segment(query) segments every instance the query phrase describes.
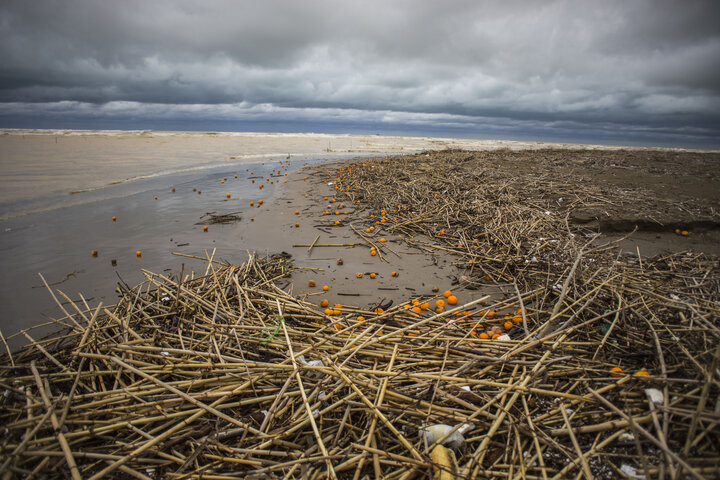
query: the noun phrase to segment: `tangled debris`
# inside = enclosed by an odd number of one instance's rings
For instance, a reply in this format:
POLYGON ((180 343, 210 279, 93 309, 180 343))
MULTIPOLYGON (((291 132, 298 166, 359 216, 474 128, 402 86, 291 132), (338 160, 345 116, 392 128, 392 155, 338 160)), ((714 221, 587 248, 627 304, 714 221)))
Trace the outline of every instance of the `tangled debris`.
POLYGON ((229 224, 241 221, 242 217, 238 214, 242 212, 236 212, 224 214, 218 214, 214 212, 209 212, 202 216, 203 222, 199 222, 196 224, 229 224))
MULTIPOLYGON (((314 478, 420 478, 452 472, 458 478, 616 478, 631 474, 648 478, 712 478, 720 467, 720 388, 718 366, 720 359, 720 274, 717 259, 683 252, 651 258, 618 255, 613 245, 597 245, 594 233, 568 223, 565 215, 532 200, 532 192, 507 182, 494 183, 465 152, 449 152, 431 157, 402 157, 359 162, 330 173, 339 197, 354 204, 353 223, 377 227, 367 238, 394 233, 426 252, 451 251, 464 273, 458 289, 503 285, 513 294, 497 300, 486 296, 439 311, 409 308, 408 302, 376 309, 336 304, 330 314, 282 289, 293 268, 287 255, 259 259, 252 255, 241 267, 210 260, 204 276, 176 278, 146 272, 146 282, 132 289, 122 287, 120 302, 111 308, 76 305, 59 321, 67 327, 63 334, 33 343, 2 361, 2 473, 59 478, 314 478), (510 320, 508 339, 482 339, 480 332, 510 320), (436 178, 452 164, 454 175, 436 178)), ((387 243, 372 241, 380 256, 388 251, 387 243)), ((443 298, 439 292, 421 299, 428 302, 443 298)))

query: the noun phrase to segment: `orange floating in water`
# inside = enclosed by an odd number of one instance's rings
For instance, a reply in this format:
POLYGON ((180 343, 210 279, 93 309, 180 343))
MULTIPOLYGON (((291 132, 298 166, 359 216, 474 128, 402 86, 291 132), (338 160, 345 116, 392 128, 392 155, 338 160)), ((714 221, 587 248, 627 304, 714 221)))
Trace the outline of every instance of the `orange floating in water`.
POLYGON ((208 230, 208 226, 203 226, 203 231, 207 232, 208 230))
POLYGON ((94 258, 95 257, 98 255, 98 251, 96 250, 91 250, 91 254, 94 258))
POLYGON ((136 255, 137 257, 141 257, 142 255, 142 253, 139 249, 137 252, 136 250, 136 255))
POLYGON ((329 286, 326 285, 322 287, 323 291, 327 291, 329 290, 329 286))
POLYGON ((453 295, 449 295, 451 296, 447 297, 447 303, 450 305, 454 305, 458 303, 458 298, 453 295))
POLYGON ((258 203, 260 205, 264 204, 263 203, 263 200, 259 200, 258 203))
POLYGON ((158 197, 156 196, 155 195, 154 200, 158 200, 158 197))
POLYGON ((116 222, 117 219, 116 216, 113 216, 112 219, 113 222, 116 222))
POLYGON ((329 305, 329 301, 327 299, 323 299, 320 303, 320 306, 323 307, 327 307, 329 305))
POLYGON ((314 280, 310 280, 308 283, 309 287, 314 287, 316 286, 316 282, 314 280))
POLYGON ((226 198, 230 199, 231 198, 231 194, 229 193, 225 195, 228 197, 226 198))

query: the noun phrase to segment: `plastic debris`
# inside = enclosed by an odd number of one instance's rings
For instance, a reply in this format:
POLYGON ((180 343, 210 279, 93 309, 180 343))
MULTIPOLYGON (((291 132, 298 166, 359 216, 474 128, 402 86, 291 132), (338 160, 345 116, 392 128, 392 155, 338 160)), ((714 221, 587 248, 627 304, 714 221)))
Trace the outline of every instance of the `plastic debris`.
POLYGON ((440 443, 454 450, 460 449, 465 443, 464 434, 465 433, 472 430, 475 426, 474 423, 463 423, 458 429, 449 425, 443 424, 438 424, 419 429, 419 436, 426 439, 428 444, 435 443, 447 435, 447 437, 440 443), (456 430, 449 435, 447 434, 455 429, 456 430))
POLYGON ((664 397, 663 393, 659 390, 654 388, 645 389, 645 393, 648 399, 653 403, 657 405, 664 404, 664 397))

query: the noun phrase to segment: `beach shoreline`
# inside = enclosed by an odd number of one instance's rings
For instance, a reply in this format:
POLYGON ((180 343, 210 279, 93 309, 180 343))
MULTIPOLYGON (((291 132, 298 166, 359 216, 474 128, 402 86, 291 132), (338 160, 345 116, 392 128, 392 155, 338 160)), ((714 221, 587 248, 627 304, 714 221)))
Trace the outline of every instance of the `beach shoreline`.
MULTIPOLYGON (((285 251, 291 254, 298 270, 293 275, 293 294, 322 296, 304 286, 311 280, 334 287, 326 297, 332 303, 362 302, 362 306, 401 302, 406 295, 436 287, 443 290, 467 273, 454 267, 452 252, 424 254, 401 235, 387 231, 386 245, 390 250, 379 263, 360 248, 308 247, 312 244, 362 245, 365 223, 355 215, 344 215, 355 207, 349 204, 336 216, 336 203, 323 199, 336 193, 319 171, 350 165, 361 160, 317 156, 303 158, 286 156, 248 165, 222 166, 202 172, 163 176, 135 194, 3 221, 3 263, 7 274, 2 290, 9 318, 1 327, 6 336, 58 315, 58 309, 38 275, 42 272, 47 283, 77 301, 80 294, 90 301, 113 304, 117 281, 134 284, 144 279, 141 269, 169 273, 194 263, 172 253, 204 257, 212 251, 231 262, 240 262, 249 251, 267 255, 285 251), (208 213, 239 214, 239 220, 210 226, 206 233, 202 229, 208 213), (202 196, 190 190, 202 185, 202 196), (98 258, 90 257, 90 250, 99 250, 98 258), (142 258, 134 258, 136 249, 144 252, 142 258), (354 278, 359 272, 365 276, 361 283, 354 278), (232 192, 232 199, 225 199, 225 191, 232 192)), ((620 196, 577 207, 568 212, 571 222, 590 231, 602 230, 604 241, 620 241, 623 250, 643 257, 686 249, 720 255, 717 212, 720 208, 718 175, 703 160, 713 155, 645 150, 571 150, 468 152, 460 154, 483 157, 477 172, 498 177, 494 181, 532 182, 552 171, 545 202, 549 210, 566 212, 569 183, 576 182, 578 188, 594 188, 596 196, 615 187, 620 196), (676 229, 692 231, 686 238, 675 233, 676 229), (697 161, 679 161, 674 155, 697 161)), ((486 289, 476 294, 498 294, 498 289, 486 289)), ((27 341, 15 336, 14 347, 27 341)), ((430 157, 415 157, 419 163, 430 157)))
MULTIPOLYGON (((101 311, 94 302, 67 305, 62 335, 30 344, 3 360, 9 446, 16 468, 35 467, 58 477, 75 461, 86 474, 100 476, 119 470, 159 477, 184 471, 189 455, 197 460, 189 474, 262 476, 272 472, 296 478, 358 470, 367 473, 421 475, 438 469, 437 451, 455 454, 443 465, 467 477, 504 475, 524 469, 530 477, 565 476, 585 459, 593 477, 609 480, 628 468, 649 473, 678 467, 647 443, 642 453, 622 435, 632 431, 627 418, 652 430, 654 413, 667 412, 667 451, 680 452, 688 440, 698 448, 678 455, 698 479, 717 471, 719 459, 703 454, 716 446, 718 434, 702 422, 692 428, 685 412, 711 418, 718 385, 703 366, 718 364, 718 310, 717 201, 715 156, 675 157, 666 152, 599 152, 549 149, 532 152, 446 150, 413 155, 324 161, 291 167, 279 161, 239 176, 238 182, 256 180, 246 210, 230 223, 194 222, 193 253, 183 257, 180 269, 145 271, 143 284, 121 284, 119 302, 101 311), (44 415, 24 415, 34 388, 46 389, 65 411, 72 453, 62 453, 44 415), (508 444, 528 445, 527 455, 520 449, 500 465, 508 444), (140 457, 117 447, 153 443, 140 457), (39 434, 22 450, 23 436, 32 425, 39 434), (447 442, 427 431, 462 432, 447 442), (573 454, 576 443, 598 445, 597 450, 573 454), (531 419, 532 428, 517 429, 519 418, 531 419), (640 247, 635 235, 646 234, 648 245, 640 247), (196 250, 225 240, 224 248, 196 250), (52 456, 53 469, 41 460, 52 456)), ((202 192, 217 201, 230 178, 208 177, 217 190, 202 192)), ((231 215, 233 203, 217 203, 216 215, 231 215)), ((157 202, 142 194, 143 209, 157 202)), ((659 414, 653 432, 663 430, 659 414)))

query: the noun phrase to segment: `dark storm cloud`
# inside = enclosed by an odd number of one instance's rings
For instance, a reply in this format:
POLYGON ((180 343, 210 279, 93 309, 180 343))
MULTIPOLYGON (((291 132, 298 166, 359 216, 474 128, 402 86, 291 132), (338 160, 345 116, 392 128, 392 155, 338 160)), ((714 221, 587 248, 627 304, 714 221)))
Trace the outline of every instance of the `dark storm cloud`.
POLYGON ((158 104, 176 105, 165 112, 182 112, 180 105, 201 104, 203 113, 210 116, 213 104, 217 115, 259 113, 252 105, 270 105, 286 113, 304 110, 315 118, 338 111, 384 117, 382 112, 403 112, 405 122, 411 118, 495 118, 518 122, 573 122, 598 125, 631 125, 638 129, 690 128, 717 133, 720 128, 720 10, 715 2, 635 1, 478 2, 472 1, 417 2, 265 1, 261 2, 103 1, 5 1, 0 8, 0 101, 6 110, 35 108, 39 113, 57 101, 105 116, 116 104, 136 109, 137 114, 158 114, 158 104))

